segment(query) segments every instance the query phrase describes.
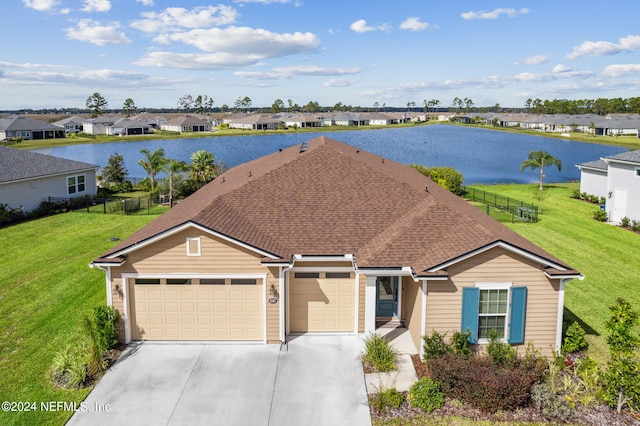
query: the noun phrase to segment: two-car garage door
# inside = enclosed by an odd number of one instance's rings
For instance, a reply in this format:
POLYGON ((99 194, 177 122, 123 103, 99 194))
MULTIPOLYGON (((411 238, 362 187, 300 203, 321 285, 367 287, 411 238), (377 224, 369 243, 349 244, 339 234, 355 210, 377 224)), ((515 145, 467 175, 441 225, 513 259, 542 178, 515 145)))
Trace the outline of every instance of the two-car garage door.
POLYGON ((261 279, 182 279, 178 278, 164 279, 144 279, 136 278, 132 283, 134 298, 131 315, 132 340, 195 340, 228 341, 263 341, 263 284, 261 279))
POLYGON ((354 332, 355 304, 355 285, 353 276, 349 273, 333 273, 329 272, 315 273, 298 273, 293 274, 289 288, 290 303, 289 308, 290 333, 322 332, 354 332))

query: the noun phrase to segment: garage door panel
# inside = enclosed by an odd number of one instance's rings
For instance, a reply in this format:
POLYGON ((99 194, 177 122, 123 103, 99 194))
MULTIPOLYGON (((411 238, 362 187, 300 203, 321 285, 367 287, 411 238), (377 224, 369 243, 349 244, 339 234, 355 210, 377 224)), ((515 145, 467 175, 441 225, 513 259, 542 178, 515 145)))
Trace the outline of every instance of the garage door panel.
POLYGON ((130 283, 133 297, 132 327, 134 340, 263 340, 263 285, 218 285, 214 286, 202 285, 172 285, 160 284, 148 285, 130 283))
POLYGON ((290 332, 350 332, 354 331, 355 303, 355 287, 354 280, 350 279, 339 280, 335 279, 310 278, 298 279, 293 278, 289 287, 290 305, 289 303, 290 327, 290 332))

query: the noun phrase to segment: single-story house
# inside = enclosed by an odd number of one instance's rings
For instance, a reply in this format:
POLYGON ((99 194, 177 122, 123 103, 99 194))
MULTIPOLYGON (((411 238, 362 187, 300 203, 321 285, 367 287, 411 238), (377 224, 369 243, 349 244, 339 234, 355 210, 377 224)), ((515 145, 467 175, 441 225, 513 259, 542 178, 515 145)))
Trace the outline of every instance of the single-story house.
POLYGON ((260 114, 252 114, 246 115, 245 115, 231 119, 228 123, 229 127, 232 128, 250 130, 273 130, 278 128, 279 124, 279 120, 260 114))
POLYGON ((601 158, 608 164, 607 177, 607 190, 606 209, 610 222, 619 223, 622 218, 627 217, 633 220, 640 220, 640 150, 636 150, 618 154, 611 156, 601 158))
POLYGON ((576 165, 576 166, 580 171, 580 192, 601 197, 605 197, 607 194, 607 183, 608 165, 603 159, 587 162, 576 165))
POLYGON ((117 122, 124 117, 117 115, 104 115, 99 117, 85 119, 82 125, 83 127, 83 132, 88 134, 95 135, 104 135, 109 134, 110 128, 117 122))
POLYGON ((211 124, 208 122, 199 118, 191 116, 184 116, 170 119, 160 124, 160 129, 168 131, 173 131, 181 133, 186 132, 207 132, 211 131, 211 124))
POLYGON ((107 135, 117 135, 121 136, 134 135, 141 135, 148 134, 152 133, 150 125, 145 123, 127 118, 122 118, 106 129, 107 135))
POLYGON ((492 329, 499 332, 509 344, 520 346, 522 351, 530 342, 548 356, 561 345, 564 291, 567 281, 582 277, 579 272, 411 168, 323 136, 232 168, 187 199, 92 261, 91 266, 106 270, 107 302, 122 312, 121 337, 123 341, 241 341, 280 345, 298 333, 339 333, 357 336, 375 331, 386 320, 405 324, 417 348, 422 348, 421 335, 470 330, 472 344, 485 345, 492 329))
POLYGON ((5 118, 0 118, 0 140, 4 140, 16 138, 20 138, 30 140, 65 138, 65 132, 63 128, 44 121, 34 119, 22 116, 13 116, 5 118))
POLYGON ((369 119, 362 114, 350 112, 344 112, 334 115, 332 119, 335 125, 340 126, 365 126, 369 125, 369 119))
POLYGON ((61 127, 65 128, 65 133, 75 133, 83 131, 83 126, 84 118, 77 116, 72 116, 61 120, 53 122, 52 124, 61 127))
POLYGON ((42 201, 46 201, 49 197, 68 198, 96 194, 96 173, 98 166, 90 164, 23 150, 0 146, 0 203, 6 204, 11 208, 22 208, 26 212, 37 208, 42 201))

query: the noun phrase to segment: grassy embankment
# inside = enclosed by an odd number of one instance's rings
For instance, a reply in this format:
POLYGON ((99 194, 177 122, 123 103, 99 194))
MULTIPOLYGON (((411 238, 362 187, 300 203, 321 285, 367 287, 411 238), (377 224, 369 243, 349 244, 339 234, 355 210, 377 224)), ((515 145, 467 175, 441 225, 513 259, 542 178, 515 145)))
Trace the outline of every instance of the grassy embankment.
POLYGON ((1 240, 0 249, 0 401, 36 402, 37 412, 0 412, 0 425, 23 424, 62 424, 73 414, 67 411, 45 412, 40 411, 40 403, 50 401, 82 401, 88 393, 89 389, 71 390, 57 388, 50 383, 49 369, 55 352, 65 347, 79 330, 81 319, 95 307, 106 302, 105 272, 88 268, 89 262, 115 244, 109 238, 116 237, 124 238, 152 220, 155 216, 139 215, 133 216, 96 214, 73 212, 43 218, 0 229, 1 240))
POLYGON ((573 189, 580 188, 578 183, 544 185, 548 196, 541 204, 532 199, 532 192, 537 189, 537 184, 525 185, 512 184, 485 186, 478 185, 474 187, 523 201, 538 204, 542 212, 537 223, 511 222, 510 215, 502 221, 509 227, 578 270, 586 277, 583 281, 574 280, 567 283, 565 298, 565 320, 578 320, 587 332, 590 345, 589 354, 603 363, 608 357, 608 348, 605 341, 606 333, 604 325, 609 315, 609 308, 619 296, 629 300, 636 311, 640 311, 640 292, 638 288, 638 272, 640 268, 640 235, 610 224, 599 222, 593 219, 593 214, 600 206, 570 198, 573 189))

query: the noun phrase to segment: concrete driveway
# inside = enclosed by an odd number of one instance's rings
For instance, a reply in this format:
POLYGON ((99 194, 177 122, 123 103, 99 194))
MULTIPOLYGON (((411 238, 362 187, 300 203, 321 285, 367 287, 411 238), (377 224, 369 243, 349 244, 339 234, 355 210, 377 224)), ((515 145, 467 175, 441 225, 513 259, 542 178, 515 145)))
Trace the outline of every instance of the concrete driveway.
POLYGON ((276 345, 156 344, 147 343, 131 346, 101 380, 69 422, 68 425, 102 425, 125 424, 148 425, 218 424, 225 425, 354 425, 371 425, 362 367, 358 359, 359 351, 358 338, 353 336, 293 336, 287 347, 276 345))

